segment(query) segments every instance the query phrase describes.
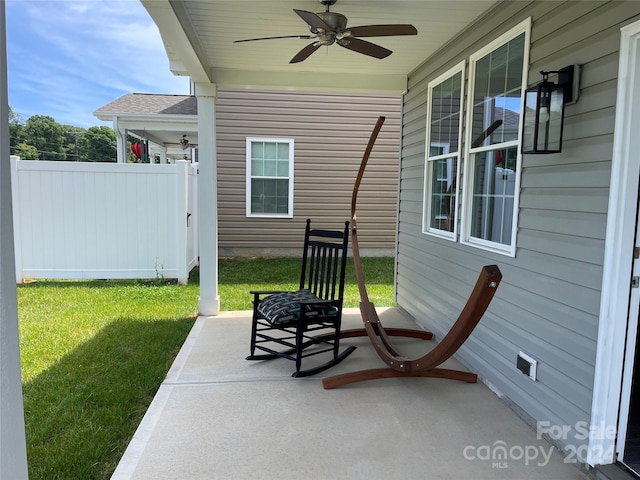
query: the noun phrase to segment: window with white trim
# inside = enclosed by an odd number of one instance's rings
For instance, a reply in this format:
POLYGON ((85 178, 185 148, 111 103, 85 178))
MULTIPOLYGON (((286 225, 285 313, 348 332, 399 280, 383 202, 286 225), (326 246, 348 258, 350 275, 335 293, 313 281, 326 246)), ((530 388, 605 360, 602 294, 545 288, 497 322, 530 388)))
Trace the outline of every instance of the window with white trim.
POLYGON ((470 57, 469 70, 469 80, 468 113, 465 151, 466 163, 464 171, 465 183, 463 191, 464 218, 461 242, 498 252, 514 255, 516 231, 520 168, 520 122, 528 61, 530 20, 522 23, 494 42, 470 57))
POLYGON ((425 178, 425 196, 423 204, 423 232, 455 240, 457 229, 457 201, 458 169, 461 146, 464 66, 463 62, 428 84, 428 100, 425 178))
POLYGON ((246 216, 251 217, 278 217, 291 218, 293 214, 294 139, 268 138, 246 138, 246 169, 247 173, 246 188, 246 216))

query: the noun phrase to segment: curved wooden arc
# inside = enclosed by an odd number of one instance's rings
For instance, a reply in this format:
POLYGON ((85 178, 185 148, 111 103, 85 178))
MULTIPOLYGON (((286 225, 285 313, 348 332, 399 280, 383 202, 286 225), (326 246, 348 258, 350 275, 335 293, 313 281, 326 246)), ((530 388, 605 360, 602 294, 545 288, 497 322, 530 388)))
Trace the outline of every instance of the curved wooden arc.
POLYGON ((435 348, 421 357, 414 359, 406 358, 393 344, 391 336, 411 337, 429 340, 433 337, 430 332, 406 329, 390 329, 386 331, 380 321, 374 305, 369 300, 360 256, 357 229, 357 196, 371 151, 386 118, 381 116, 376 123, 365 151, 353 189, 351 208, 351 227, 352 247, 355 273, 361 300, 360 309, 365 329, 348 330, 341 332, 341 337, 368 336, 374 348, 387 367, 343 374, 322 379, 324 388, 329 389, 348 384, 368 380, 395 377, 429 377, 446 378, 475 383, 477 377, 474 373, 437 368, 453 355, 467 339, 480 320, 494 296, 502 277, 500 270, 496 265, 485 266, 481 271, 472 292, 458 318, 448 333, 435 348))

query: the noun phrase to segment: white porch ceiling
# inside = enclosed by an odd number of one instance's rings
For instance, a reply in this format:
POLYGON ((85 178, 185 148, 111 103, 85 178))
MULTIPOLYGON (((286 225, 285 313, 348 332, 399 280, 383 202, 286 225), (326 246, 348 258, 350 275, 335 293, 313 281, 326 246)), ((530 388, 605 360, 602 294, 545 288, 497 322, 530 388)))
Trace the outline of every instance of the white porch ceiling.
POLYGON ((314 40, 282 39, 233 44, 233 40, 283 35, 309 35, 308 27, 293 9, 323 12, 325 7, 315 0, 141 0, 159 28, 169 58, 171 71, 179 75, 188 75, 197 83, 213 83, 221 87, 281 88, 306 90, 379 91, 402 93, 406 88, 406 79, 408 74, 472 23, 480 19, 497 0, 339 0, 330 10, 347 16, 349 26, 377 24, 411 23, 418 29, 418 36, 374 37, 366 39, 393 51, 393 55, 381 60, 352 52, 337 45, 322 47, 301 64, 290 64, 291 57, 314 40))

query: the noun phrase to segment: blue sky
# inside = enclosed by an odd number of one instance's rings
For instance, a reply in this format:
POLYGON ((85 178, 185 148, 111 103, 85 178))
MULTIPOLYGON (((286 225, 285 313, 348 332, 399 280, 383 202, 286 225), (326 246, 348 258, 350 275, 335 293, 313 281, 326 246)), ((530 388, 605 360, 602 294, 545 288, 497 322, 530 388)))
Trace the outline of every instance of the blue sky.
POLYGON ((6 0, 6 8, 9 106, 25 120, 32 115, 49 115, 59 123, 87 128, 94 125, 111 125, 94 118, 93 111, 126 93, 138 92, 178 94, 189 94, 188 78, 174 76, 169 70, 169 65, 158 30, 139 0, 6 0))

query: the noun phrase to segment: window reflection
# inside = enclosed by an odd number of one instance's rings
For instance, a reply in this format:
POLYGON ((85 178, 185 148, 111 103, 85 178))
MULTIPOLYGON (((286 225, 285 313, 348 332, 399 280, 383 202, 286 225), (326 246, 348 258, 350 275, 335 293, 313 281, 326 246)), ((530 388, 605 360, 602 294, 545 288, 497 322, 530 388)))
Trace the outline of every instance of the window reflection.
POLYGON ((502 125, 486 138, 481 146, 487 146, 517 140, 521 109, 521 97, 522 69, 524 54, 524 33, 476 61, 476 66, 472 120, 472 138, 477 138, 490 125, 497 120, 502 120, 502 125))
POLYGON ((485 240, 508 245, 511 241, 514 207, 515 182, 517 162, 517 146, 507 148, 488 151, 475 154, 474 165, 474 181, 471 226, 471 236, 485 240))
POLYGON ((453 232, 455 223, 455 189, 456 169, 457 167, 455 159, 448 159, 442 159, 431 162, 431 166, 432 170, 431 174, 432 182, 431 189, 432 193, 430 219, 430 227, 449 232, 453 232))
POLYGON ((430 87, 430 110, 428 132, 427 178, 425 185, 427 191, 424 223, 427 231, 454 232, 456 221, 455 215, 457 198, 455 181, 457 177, 462 99, 462 70, 458 71, 439 83, 430 87))

